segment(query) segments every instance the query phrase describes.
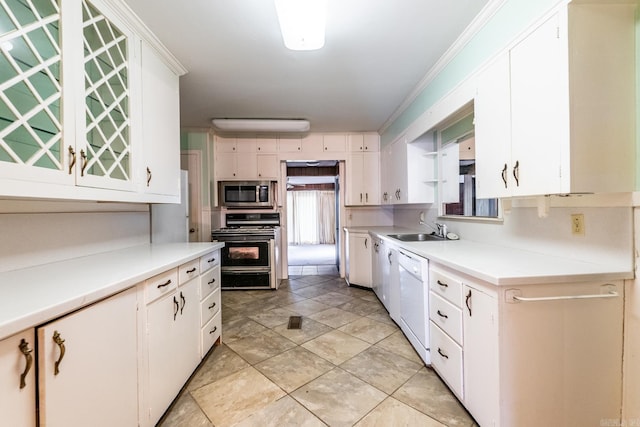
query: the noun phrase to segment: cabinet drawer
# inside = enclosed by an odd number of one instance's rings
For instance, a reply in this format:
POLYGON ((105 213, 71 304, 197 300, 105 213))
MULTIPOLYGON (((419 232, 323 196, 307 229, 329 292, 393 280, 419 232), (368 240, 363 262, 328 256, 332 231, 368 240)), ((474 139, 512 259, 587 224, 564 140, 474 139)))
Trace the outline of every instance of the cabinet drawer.
POLYGON ((152 302, 164 295, 168 294, 175 290, 178 284, 178 270, 175 268, 157 275, 145 281, 145 302, 148 303, 152 302))
POLYGON ((440 270, 431 267, 429 277, 430 289, 435 293, 439 295, 456 306, 461 308, 462 296, 462 285, 461 281, 452 275, 440 270))
POLYGON ((460 400, 463 400, 462 373, 463 366, 462 363, 462 348, 448 336, 436 325, 430 321, 430 335, 431 339, 430 344, 431 352, 432 366, 438 373, 460 400))
POLYGON ((215 266, 219 265, 220 252, 221 251, 217 250, 200 257, 200 272, 201 274, 208 270, 209 270, 215 266))
POLYGON ((202 348, 201 357, 204 357, 211 348, 215 342, 221 335, 221 313, 220 311, 201 329, 202 344, 202 348))
POLYGON ((179 266, 178 270, 179 274, 179 284, 181 285, 198 276, 199 274, 200 266, 199 268, 200 261, 199 259, 195 259, 179 266))
POLYGON ((200 288, 200 298, 205 299, 213 291, 220 288, 220 267, 216 266, 215 268, 211 269, 202 275, 201 279, 200 288))
POLYGON ((431 321, 438 326, 455 341, 462 346, 462 311, 460 309, 433 292, 430 292, 429 305, 429 313, 431 321))
POLYGON ((220 290, 216 290, 209 295, 206 299, 201 302, 201 326, 203 326, 213 317, 220 311, 221 301, 220 294, 220 290))

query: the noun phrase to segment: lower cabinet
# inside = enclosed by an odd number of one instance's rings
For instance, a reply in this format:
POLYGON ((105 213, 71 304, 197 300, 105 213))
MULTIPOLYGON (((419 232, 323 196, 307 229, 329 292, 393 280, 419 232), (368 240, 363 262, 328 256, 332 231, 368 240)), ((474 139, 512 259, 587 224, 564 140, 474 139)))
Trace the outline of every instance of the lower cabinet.
POLYGON ((204 357, 214 344, 221 336, 221 301, 220 278, 220 267, 219 264, 201 276, 200 293, 201 329, 200 333, 201 337, 201 357, 204 357))
POLYGON ((367 231, 361 232, 354 232, 347 230, 346 233, 346 280, 351 285, 355 285, 372 288, 372 239, 367 231))
POLYGON ((55 426, 134 426, 138 424, 138 390, 137 371, 138 367, 137 306, 136 290, 133 288, 37 328, 38 350, 38 385, 40 425, 55 426))
POLYGON ((35 329, 29 329, 0 341, 0 413, 2 413, 3 422, 8 426, 17 427, 32 427, 36 425, 36 395, 35 358, 35 329))

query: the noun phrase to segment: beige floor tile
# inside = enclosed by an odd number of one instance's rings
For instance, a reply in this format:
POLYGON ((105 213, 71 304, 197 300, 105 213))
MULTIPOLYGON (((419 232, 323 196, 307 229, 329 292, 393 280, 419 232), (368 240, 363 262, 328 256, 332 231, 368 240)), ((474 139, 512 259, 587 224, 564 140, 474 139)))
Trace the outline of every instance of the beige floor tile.
POLYGON ((303 317, 302 320, 300 329, 287 329, 288 324, 280 325, 273 328, 274 331, 282 335, 297 344, 301 344, 323 334, 332 330, 331 327, 315 321, 307 317, 303 317))
POLYGON ((252 315, 248 315, 249 318, 259 323, 268 328, 272 328, 279 325, 288 323, 289 317, 297 313, 281 308, 274 308, 274 309, 263 311, 258 312, 252 315))
POLYGON ((317 296, 312 298, 315 301, 334 307, 345 303, 350 301, 355 298, 338 292, 329 291, 317 296))
POLYGON ((340 331, 344 332, 370 343, 373 344, 396 332, 397 328, 384 323, 379 322, 369 318, 363 317, 339 328, 340 331))
POLYGON ((289 396, 286 396, 270 404, 243 421, 233 426, 236 427, 254 427, 258 426, 263 427, 321 427, 326 425, 321 421, 299 403, 289 396))
POLYGON ((314 276, 303 276, 299 278, 300 281, 305 283, 314 284, 324 283, 333 279, 333 277, 329 276, 320 275, 316 275, 314 276))
POLYGON ((461 404, 437 375, 434 371, 428 368, 423 368, 394 393, 393 397, 402 402, 433 418, 450 427, 465 426, 471 426, 474 421, 461 404))
POLYGON ((338 368, 331 371, 293 392, 291 396, 298 401, 328 425, 336 427, 343 426, 351 426, 385 399, 387 395, 350 374, 338 368))
POLYGON ((239 356, 224 343, 219 346, 215 347, 203 363, 189 382, 187 386, 187 390, 192 391, 206 385, 239 371, 249 366, 247 362, 239 356))
POLYGON ((408 341, 402 332, 399 330, 375 344, 378 347, 383 348, 415 362, 424 364, 422 360, 408 341))
POLYGON ((328 361, 337 365, 342 363, 370 347, 370 344, 357 338, 351 336, 340 331, 334 330, 302 344, 303 347, 328 361))
POLYGON ((273 309, 278 307, 277 303, 270 302, 266 302, 262 299, 255 299, 255 300, 245 304, 237 306, 233 309, 247 316, 273 309))
POLYGON ((383 349, 373 346, 340 365, 340 367, 368 383, 374 386, 388 394, 392 394, 395 391, 421 369, 424 366, 409 360, 383 349))
POLYGON ((279 354, 296 346, 296 344, 271 330, 266 331, 233 341, 226 344, 237 354, 252 365, 279 354))
POLYGON ((224 342, 228 344, 236 340, 240 339, 266 331, 268 329, 262 325, 252 320, 245 317, 243 317, 236 320, 230 321, 222 331, 224 342))
POLYGON ((309 351, 300 347, 296 347, 281 354, 259 363, 254 367, 257 369, 272 381, 289 393, 336 367, 331 363, 309 351))
POLYGON ((446 427, 446 426, 409 406, 402 403, 391 397, 389 397, 354 426, 359 427, 377 427, 404 426, 408 427, 412 426, 429 427, 446 427))
POLYGON ((216 427, 228 426, 241 421, 284 396, 285 392, 274 384, 252 367, 248 367, 240 371, 192 392, 192 396, 208 417, 216 427))
POLYGON ((314 313, 325 310, 330 306, 314 301, 310 300, 306 300, 283 306, 282 308, 307 316, 314 313))
POLYGON ((170 411, 162 421, 158 425, 158 427, 179 427, 183 426, 196 427, 214 427, 201 409, 189 393, 183 393, 174 404, 170 411))
POLYGON ((365 317, 367 317, 380 322, 383 323, 396 327, 397 331, 398 327, 394 320, 392 319, 384 308, 381 309, 376 311, 375 311, 370 314, 365 317))
POLYGON ((275 304, 280 307, 302 301, 308 298, 307 297, 285 290, 280 290, 274 294, 269 297, 264 299, 265 303, 271 304, 275 304))
POLYGON ((317 285, 307 285, 307 286, 291 290, 291 292, 303 297, 308 298, 313 298, 324 294, 328 291, 324 287, 317 285))
POLYGON ((337 307, 343 310, 347 311, 360 316, 366 316, 370 314, 379 310, 383 306, 377 301, 370 301, 364 300, 360 298, 356 298, 337 307))
POLYGON ((312 314, 309 317, 314 320, 327 325, 333 328, 337 328, 346 324, 357 320, 362 317, 344 310, 334 307, 333 307, 326 310, 312 314))

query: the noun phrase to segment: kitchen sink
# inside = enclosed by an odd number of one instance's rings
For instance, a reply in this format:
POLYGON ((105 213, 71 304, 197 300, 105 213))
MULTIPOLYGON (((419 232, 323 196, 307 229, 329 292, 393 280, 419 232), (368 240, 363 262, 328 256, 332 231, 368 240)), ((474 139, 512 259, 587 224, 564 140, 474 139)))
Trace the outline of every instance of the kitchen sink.
POLYGON ((403 241, 411 242, 426 241, 441 241, 445 238, 432 234, 422 233, 408 233, 406 234, 389 234, 388 236, 395 239, 403 241))

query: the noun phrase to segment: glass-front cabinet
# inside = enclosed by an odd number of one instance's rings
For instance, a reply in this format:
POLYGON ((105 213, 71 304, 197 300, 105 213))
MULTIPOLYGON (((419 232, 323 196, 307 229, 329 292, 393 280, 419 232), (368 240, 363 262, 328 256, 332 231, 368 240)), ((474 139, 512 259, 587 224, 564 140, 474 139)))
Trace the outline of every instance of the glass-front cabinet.
MULTIPOLYGON (((143 172, 150 167, 145 157, 159 157, 158 153, 144 152, 143 109, 144 108, 141 71, 141 41, 148 41, 153 51, 160 59, 150 66, 160 67, 177 95, 178 77, 186 72, 121 1, 112 0, 1 0, 0 5, 0 181, 0 196, 34 197, 134 201, 163 201, 161 196, 178 198, 173 184, 170 190, 156 189, 157 196, 150 196, 146 188, 150 177, 143 172)), ((162 132, 172 141, 161 141, 160 147, 173 157, 179 155, 179 121, 177 117, 179 98, 173 94, 167 102, 174 103, 176 108, 150 109, 144 116, 149 123, 171 123, 171 132, 162 132)), ((179 164, 174 161, 176 171, 166 172, 172 177, 178 173, 179 164)), ((155 171, 157 181, 166 168, 155 171)))

